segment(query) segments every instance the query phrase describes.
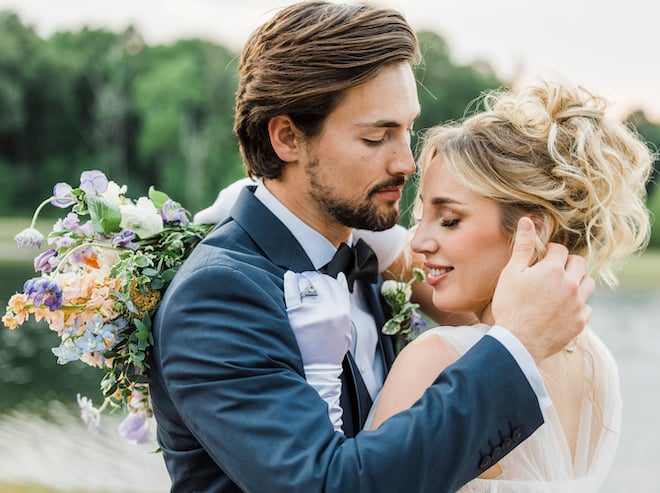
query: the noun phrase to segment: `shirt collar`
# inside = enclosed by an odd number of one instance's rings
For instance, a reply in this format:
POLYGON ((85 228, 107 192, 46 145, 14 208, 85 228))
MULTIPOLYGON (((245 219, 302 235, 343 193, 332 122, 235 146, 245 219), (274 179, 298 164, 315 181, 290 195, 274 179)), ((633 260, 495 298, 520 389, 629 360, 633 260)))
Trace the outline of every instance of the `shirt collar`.
MULTIPOLYGON (((308 225, 293 213, 270 192, 262 182, 257 187, 254 196, 264 204, 285 226, 292 233, 312 262, 315 269, 319 269, 328 263, 337 250, 330 241, 317 231, 308 225)), ((351 232, 348 242, 349 246, 353 241, 353 236, 351 232)))

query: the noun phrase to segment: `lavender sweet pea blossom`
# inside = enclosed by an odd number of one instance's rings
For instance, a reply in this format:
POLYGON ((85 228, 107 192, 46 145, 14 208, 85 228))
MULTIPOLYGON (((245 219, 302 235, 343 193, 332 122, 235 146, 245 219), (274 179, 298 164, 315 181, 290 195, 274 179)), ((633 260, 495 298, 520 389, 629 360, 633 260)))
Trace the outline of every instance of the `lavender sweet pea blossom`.
POLYGON ((34 305, 39 306, 44 305, 48 307, 51 312, 61 308, 63 300, 63 295, 60 286, 56 283, 47 278, 33 278, 25 282, 24 287, 24 292, 27 297, 33 301, 34 305))
POLYGON ((111 244, 115 247, 125 248, 129 248, 136 251, 139 247, 131 242, 136 238, 136 234, 133 230, 125 229, 112 237, 111 244))
POLYGON ((149 443, 149 442, 153 441, 153 437, 149 419, 142 411, 137 413, 130 413, 120 424, 118 428, 119 434, 129 441, 135 444, 149 443))
POLYGON ((179 224, 183 226, 187 225, 189 221, 186 215, 186 210, 173 200, 169 199, 163 204, 160 212, 161 216, 165 222, 174 222, 179 224))
POLYGON ((56 250, 52 249, 49 249, 37 256, 34 260, 34 267, 35 271, 39 271, 44 274, 50 272, 54 267, 58 265, 59 261, 57 258, 58 254, 56 250))
POLYGON ((72 187, 68 183, 60 182, 56 183, 53 189, 53 195, 55 199, 51 201, 52 205, 61 208, 66 208, 74 204, 75 204, 72 187))
POLYGON ((90 171, 85 171, 81 173, 81 178, 80 189, 89 195, 101 195, 108 189, 108 180, 105 174, 98 170, 92 170, 90 171))

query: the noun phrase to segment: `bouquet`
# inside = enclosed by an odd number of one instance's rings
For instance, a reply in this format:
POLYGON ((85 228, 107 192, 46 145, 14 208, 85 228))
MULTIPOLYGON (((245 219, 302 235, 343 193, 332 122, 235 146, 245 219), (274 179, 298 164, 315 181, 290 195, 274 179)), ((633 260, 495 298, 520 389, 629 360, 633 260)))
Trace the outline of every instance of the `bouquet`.
POLYGON ((45 240, 50 248, 34 258, 35 271, 41 275, 26 281, 21 292, 11 296, 2 322, 10 329, 15 329, 32 317, 37 321, 44 320, 60 338, 60 345, 52 350, 61 365, 77 360, 105 370, 100 385, 104 400, 98 408, 89 399, 78 395, 81 416, 91 431, 99 431, 101 413, 106 410, 120 410, 127 414, 119 427, 120 434, 130 441, 141 443, 153 440, 153 419, 149 395, 147 354, 152 346, 151 319, 161 297, 178 268, 199 241, 209 232, 213 225, 191 224, 189 212, 162 192, 150 188, 147 196, 132 200, 125 196, 126 188, 111 181, 99 170, 83 171, 78 189, 64 183, 57 183, 50 198, 41 203, 34 213, 31 226, 14 237, 19 247, 41 248, 45 240), (48 204, 71 211, 66 216, 57 220, 46 238, 34 227, 39 213, 48 204))

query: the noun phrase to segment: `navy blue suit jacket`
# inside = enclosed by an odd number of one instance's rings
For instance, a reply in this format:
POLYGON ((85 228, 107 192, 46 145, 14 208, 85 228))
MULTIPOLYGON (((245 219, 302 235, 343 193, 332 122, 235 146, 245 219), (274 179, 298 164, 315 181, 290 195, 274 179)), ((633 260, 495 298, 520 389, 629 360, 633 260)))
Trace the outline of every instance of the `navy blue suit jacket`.
MULTIPOLYGON (((283 293, 283 275, 286 270, 300 272, 314 268, 297 241, 276 217, 247 190, 242 192, 228 221, 216 228, 195 250, 174 278, 161 302, 154 321, 154 345, 150 371, 153 406, 158 425, 158 438, 171 479, 173 492, 305 492, 451 492, 483 471, 538 427, 543 421, 534 393, 511 355, 494 339, 487 336, 455 364, 445 370, 411 409, 398 414, 373 431, 362 431, 353 438, 334 432, 327 413, 327 405, 305 381, 301 357, 287 317, 283 293)), ((344 416, 348 428, 360 428, 368 403, 359 402, 360 382, 346 365, 345 391, 342 402, 348 409, 344 416)), ((381 351, 392 351, 387 340, 381 340, 381 351)), ((379 324, 384 314, 376 309, 379 324)), ((392 355, 383 353, 388 364, 392 355)))

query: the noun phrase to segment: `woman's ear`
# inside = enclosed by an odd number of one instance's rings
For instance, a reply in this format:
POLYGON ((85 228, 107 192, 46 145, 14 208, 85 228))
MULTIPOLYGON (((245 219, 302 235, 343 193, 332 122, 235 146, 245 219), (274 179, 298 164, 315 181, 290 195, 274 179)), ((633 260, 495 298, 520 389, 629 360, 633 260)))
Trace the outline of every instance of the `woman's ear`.
POLYGON ((547 243, 550 239, 551 234, 553 230, 554 222, 553 218, 546 215, 533 212, 527 215, 533 221, 537 235, 543 243, 547 243))
POLYGON ((269 119, 268 126, 269 135, 272 147, 279 158, 284 162, 289 163, 299 160, 300 144, 301 141, 297 137, 300 133, 291 119, 288 115, 278 115, 269 119))

